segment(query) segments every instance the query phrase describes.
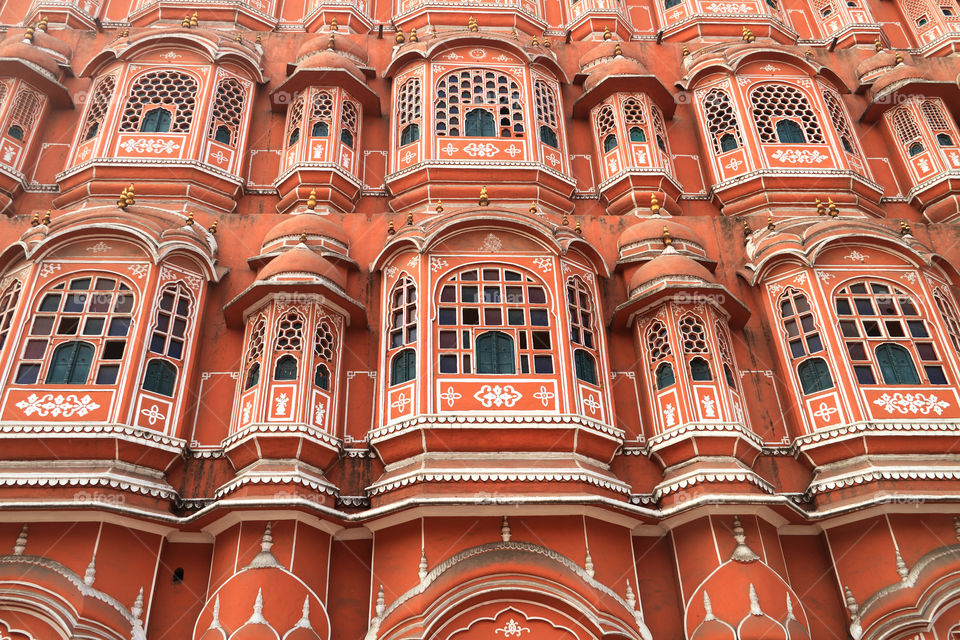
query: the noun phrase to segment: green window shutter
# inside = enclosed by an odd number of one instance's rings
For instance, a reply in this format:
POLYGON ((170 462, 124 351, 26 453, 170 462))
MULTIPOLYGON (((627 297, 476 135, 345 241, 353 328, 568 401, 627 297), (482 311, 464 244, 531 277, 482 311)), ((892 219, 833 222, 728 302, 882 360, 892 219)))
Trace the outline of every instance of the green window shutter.
POLYGON ((496 331, 491 331, 483 334, 476 339, 477 365, 477 373, 488 374, 516 374, 516 369, 514 347, 514 342, 512 337, 504 333, 496 331))
POLYGON ((801 387, 804 394, 811 394, 831 388, 833 384, 826 362, 820 358, 813 358, 805 361, 798 366, 798 375, 800 379, 801 387))
POLYGON ((880 367, 883 380, 887 384, 920 384, 919 377, 909 352, 902 346, 891 343, 880 344, 876 349, 877 360, 880 367))
POLYGON ((577 349, 574 354, 575 370, 577 379, 593 384, 597 384, 596 369, 595 361, 591 355, 582 349, 577 349))

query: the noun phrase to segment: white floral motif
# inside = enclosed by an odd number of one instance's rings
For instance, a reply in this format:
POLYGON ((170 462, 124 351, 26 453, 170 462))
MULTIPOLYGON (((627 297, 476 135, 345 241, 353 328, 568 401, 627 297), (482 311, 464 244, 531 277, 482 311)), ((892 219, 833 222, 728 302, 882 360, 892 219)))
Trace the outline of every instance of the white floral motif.
POLYGON ((664 406, 663 411, 663 417, 667 427, 671 426, 675 424, 675 417, 676 409, 672 403, 669 403, 664 406))
POLYGON ((493 143, 479 143, 471 142, 464 147, 462 150, 472 157, 492 157, 498 153, 499 149, 493 143))
POLYGON ((129 139, 120 144, 121 148, 128 153, 132 152, 145 153, 171 153, 180 148, 180 144, 173 140, 142 139, 129 139))
POLYGON ((95 253, 102 253, 107 252, 111 249, 110 245, 109 245, 102 241, 101 241, 85 250, 95 253))
POLYGON ((390 405, 393 408, 397 409, 398 413, 402 414, 405 413, 405 408, 408 404, 412 404, 412 398, 406 396, 406 392, 401 392, 397 397, 395 401, 390 405))
POLYGON ((416 267, 419 263, 420 259, 420 255, 418 254, 413 256, 409 259, 409 260, 407 264, 411 267, 416 267))
POLYGON ((918 279, 916 272, 911 272, 907 271, 901 275, 901 279, 905 280, 911 284, 915 284, 918 279))
POLYGON ((468 53, 474 58, 479 60, 485 56, 485 52, 483 49, 475 48, 468 53))
POLYGON ((518 154, 522 153, 521 149, 514 144, 512 144, 504 151, 513 158, 518 154))
POLYGON ((389 279, 393 279, 398 271, 398 269, 394 266, 390 266, 383 270, 385 274, 389 279))
POLYGON ((169 51, 166 53, 161 55, 160 57, 165 59, 169 61, 181 58, 182 56, 178 54, 173 51, 169 51))
POLYGON ((781 70, 780 69, 780 68, 776 66, 769 64, 766 65, 762 67, 761 68, 761 69, 770 73, 781 70))
POLYGON ((794 283, 801 284, 807 284, 808 276, 806 272, 802 272, 797 274, 793 281, 794 283))
POLYGON ((132 264, 128 266, 128 270, 132 273, 133 276, 139 279, 143 278, 149 270, 149 265, 145 264, 132 264))
POLYGON ((736 158, 732 158, 728 164, 724 166, 732 171, 736 171, 742 163, 744 162, 736 158))
POLYGON ((767 288, 769 292, 775 295, 779 294, 779 292, 785 287, 779 283, 769 284, 768 283, 767 288))
POLYGON ((534 392, 533 397, 541 402, 544 407, 548 407, 549 401, 555 397, 555 393, 547 389, 545 385, 541 385, 540 389, 535 393, 534 392))
POLYGON ((521 626, 517 621, 512 618, 510 618, 503 628, 495 630, 495 633, 503 633, 505 638, 513 636, 520 636, 525 632, 530 632, 529 628, 521 626))
POLYGON ((826 271, 821 270, 817 270, 816 273, 817 277, 822 281, 827 282, 837 276, 833 273, 826 271))
POLYGON ((951 405, 947 402, 942 400, 932 393, 927 396, 921 393, 905 393, 898 392, 891 394, 885 393, 875 400, 873 404, 880 406, 886 411, 891 412, 928 415, 932 412, 941 415, 945 409, 951 405))
POLYGON ((827 405, 826 402, 821 402, 816 411, 812 414, 816 417, 826 422, 830 420, 833 413, 838 413, 839 410, 834 406, 827 405))
POLYGON ((26 399, 16 403, 17 407, 23 411, 24 415, 30 416, 35 413, 42 418, 48 415, 56 417, 61 416, 67 418, 75 415, 82 417, 101 407, 89 395, 85 394, 80 398, 75 394, 62 395, 49 393, 41 396, 31 393, 26 399))
POLYGON ((275 413, 279 415, 286 414, 287 410, 287 406, 290 400, 289 396, 285 393, 280 393, 275 399, 276 404, 275 409, 275 413))
POLYGON ((582 400, 583 404, 590 409, 592 414, 596 414, 599 409, 601 408, 601 404, 592 396, 588 396, 582 400))
POLYGON ((778 149, 771 157, 776 160, 793 164, 817 164, 829 159, 828 155, 823 154, 818 150, 778 149))
POLYGON ((542 271, 546 273, 551 271, 552 267, 552 259, 545 257, 540 257, 533 260, 533 263, 542 271))
POLYGON ((491 252, 495 253, 500 251, 502 247, 502 241, 494 234, 490 232, 484 239, 480 247, 481 251, 491 252))
POLYGON ((40 271, 40 277, 44 278, 52 274, 57 271, 61 270, 62 266, 58 263, 44 263, 40 271))
POLYGON ((152 427, 156 422, 165 420, 166 416, 162 413, 157 405, 153 404, 149 409, 143 409, 140 411, 141 415, 145 416, 152 427))
POLYGON ((512 408, 523 395, 511 386, 513 385, 484 385, 474 394, 474 398, 478 400, 484 408, 507 406, 512 408))
POLYGON ((853 249, 848 255, 844 256, 844 259, 855 261, 863 262, 866 260, 867 256, 853 249))
POLYGON ((702 399, 702 405, 705 417, 716 417, 715 408, 715 400, 711 396, 707 396, 702 399))
POLYGON ((448 143, 446 146, 439 149, 444 152, 449 156, 458 151, 458 148, 451 143, 448 143))
POLYGON ((216 153, 211 155, 210 157, 215 160, 219 163, 223 163, 230 158, 222 152, 223 151, 218 149, 216 153))
POLYGON ((745 5, 741 5, 732 3, 717 3, 716 2, 706 5, 704 8, 713 13, 728 13, 732 14, 743 13, 748 13, 749 9, 745 5))
POLYGON ((441 258, 435 257, 430 257, 430 268, 432 272, 436 272, 440 270, 448 265, 447 261, 441 258))
POLYGON ((447 402, 448 405, 451 409, 454 405, 456 400, 462 398, 462 394, 456 392, 452 386, 448 386, 447 390, 439 394, 440 399, 447 402))
POLYGON ((244 424, 248 423, 250 420, 252 408, 250 401, 247 401, 244 405, 242 409, 242 413, 241 422, 244 424))
POLYGON ((323 424, 325 414, 326 410, 326 406, 322 403, 318 403, 315 405, 314 422, 317 424, 323 424))

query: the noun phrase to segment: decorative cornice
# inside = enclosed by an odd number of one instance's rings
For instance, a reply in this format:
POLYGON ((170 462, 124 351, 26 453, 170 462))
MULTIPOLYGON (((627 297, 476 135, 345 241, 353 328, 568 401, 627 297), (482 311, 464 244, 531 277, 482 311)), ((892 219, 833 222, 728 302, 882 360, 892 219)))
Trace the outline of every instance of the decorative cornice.
POLYGON ((303 423, 254 423, 224 439, 221 445, 224 450, 228 449, 245 439, 261 434, 281 433, 288 434, 298 434, 303 435, 312 440, 339 450, 341 443, 340 439, 329 434, 316 427, 303 423))
POLYGON ((512 424, 520 425, 533 424, 572 424, 598 432, 619 440, 623 439, 625 431, 576 414, 545 414, 523 415, 505 413, 501 415, 465 415, 461 414, 451 415, 423 414, 410 419, 387 425, 370 431, 366 440, 371 441, 410 430, 423 425, 427 428, 457 428, 465 424, 503 428, 512 424))
POLYGON ((759 449, 763 447, 763 439, 740 423, 703 423, 699 424, 687 424, 674 428, 651 437, 648 441, 645 448, 647 453, 654 452, 670 444, 675 440, 684 439, 700 434, 711 436, 730 436, 741 437, 750 441, 759 449))
POLYGON ((116 436, 123 440, 154 447, 158 446, 170 452, 184 452, 186 441, 181 439, 170 437, 158 432, 154 432, 123 424, 91 423, 83 424, 33 423, 23 423, 5 422, 0 424, 0 439, 9 438, 33 438, 49 434, 59 438, 64 436, 101 438, 105 436, 116 436))
POLYGON ((626 495, 630 493, 629 485, 609 476, 605 476, 584 470, 570 471, 557 470, 545 471, 518 471, 514 469, 492 469, 481 471, 415 471, 387 481, 375 483, 368 488, 369 495, 379 495, 410 485, 429 482, 494 482, 498 483, 509 482, 538 482, 542 483, 557 482, 584 482, 600 488, 626 495))
POLYGON ((903 432, 908 432, 912 435, 922 435, 941 436, 945 435, 960 436, 960 421, 952 420, 939 420, 934 422, 861 422, 833 427, 798 437, 793 442, 793 448, 800 450, 828 441, 840 441, 848 438, 842 436, 855 437, 867 435, 897 435, 903 432))
POLYGON ((755 485, 764 492, 773 495, 777 493, 775 487, 754 472, 749 470, 740 471, 718 470, 699 470, 682 475, 678 478, 658 485, 652 495, 656 501, 667 495, 703 483, 749 483, 755 485))

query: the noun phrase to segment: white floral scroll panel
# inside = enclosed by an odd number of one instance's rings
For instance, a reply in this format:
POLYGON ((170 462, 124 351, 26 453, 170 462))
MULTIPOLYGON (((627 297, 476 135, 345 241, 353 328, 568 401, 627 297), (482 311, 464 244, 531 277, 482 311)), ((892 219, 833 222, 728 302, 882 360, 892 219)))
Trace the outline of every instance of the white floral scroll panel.
POLYGON ((474 398, 485 408, 500 407, 505 407, 509 408, 514 406, 518 400, 522 398, 522 394, 511 385, 489 385, 485 384, 474 394, 474 398))
POLYGON ((897 392, 893 393, 885 393, 874 400, 873 404, 881 407, 885 410, 892 413, 929 415, 931 413, 941 415, 945 409, 950 407, 949 403, 940 399, 934 394, 926 395, 922 393, 906 393, 897 392))
POLYGON ((87 393, 80 397, 75 394, 57 394, 50 393, 40 396, 31 393, 26 399, 15 404, 28 417, 35 414, 40 417, 48 416, 69 418, 74 416, 83 417, 101 407, 87 393))

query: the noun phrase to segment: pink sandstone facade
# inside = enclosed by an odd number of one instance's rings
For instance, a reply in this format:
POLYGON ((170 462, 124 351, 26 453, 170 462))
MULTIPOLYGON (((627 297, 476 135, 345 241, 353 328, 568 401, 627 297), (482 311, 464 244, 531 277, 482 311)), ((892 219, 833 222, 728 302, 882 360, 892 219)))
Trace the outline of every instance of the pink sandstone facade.
POLYGON ((955 0, 9 0, 0 6, 0 639, 7 640, 957 640, 960 636, 960 181, 960 9, 955 0))

